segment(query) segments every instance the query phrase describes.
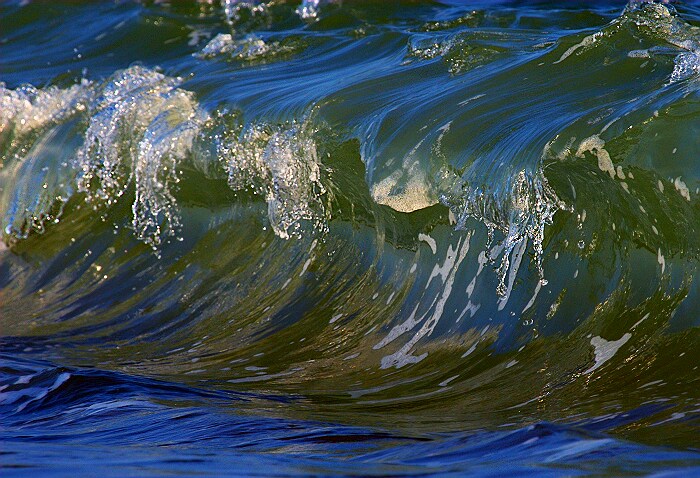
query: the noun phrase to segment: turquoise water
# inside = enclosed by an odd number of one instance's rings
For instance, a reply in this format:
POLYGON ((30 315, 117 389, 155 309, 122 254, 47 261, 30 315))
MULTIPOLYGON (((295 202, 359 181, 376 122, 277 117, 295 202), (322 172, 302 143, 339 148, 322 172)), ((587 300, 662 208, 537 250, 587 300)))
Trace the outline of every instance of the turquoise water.
POLYGON ((700 278, 700 4, 684 2, 249 1, 45 2, 0 2, 0 465, 5 476, 224 474, 242 476, 619 475, 700 473, 700 278))

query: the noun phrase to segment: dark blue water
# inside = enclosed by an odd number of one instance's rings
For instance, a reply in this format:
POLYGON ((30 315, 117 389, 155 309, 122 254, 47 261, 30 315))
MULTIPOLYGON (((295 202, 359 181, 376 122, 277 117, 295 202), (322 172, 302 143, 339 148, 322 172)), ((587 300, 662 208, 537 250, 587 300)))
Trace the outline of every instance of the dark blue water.
POLYGON ((700 475, 700 5, 693 2, 242 1, 237 0, 88 2, 7 1, 0 4, 0 463, 2 476, 160 476, 169 475, 304 476, 700 475))
POLYGON ((643 410, 565 425, 538 423, 514 430, 505 423, 501 430, 443 433, 399 433, 384 429, 281 418, 274 412, 304 398, 207 390, 91 369, 48 368, 46 363, 20 362, 5 356, 2 361, 16 364, 15 373, 34 373, 21 390, 23 398, 9 390, 20 388, 15 385, 3 390, 14 406, 4 405, 3 475, 76 475, 134 476, 172 474, 221 474, 239 476, 320 476, 340 474, 354 476, 422 476, 426 474, 499 476, 505 473, 545 476, 600 474, 644 474, 677 468, 679 475, 700 470, 698 453, 661 447, 651 447, 616 439, 605 434, 606 429, 630 423, 651 411, 643 410), (251 405, 259 411, 250 413, 251 405), (262 416, 259 410, 270 410, 262 416))

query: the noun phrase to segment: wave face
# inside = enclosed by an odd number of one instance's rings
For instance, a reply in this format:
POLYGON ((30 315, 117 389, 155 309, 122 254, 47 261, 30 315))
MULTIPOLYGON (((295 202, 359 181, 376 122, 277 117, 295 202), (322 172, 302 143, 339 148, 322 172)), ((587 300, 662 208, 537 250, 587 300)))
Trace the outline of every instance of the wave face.
POLYGON ((700 470, 700 46, 700 5, 657 2, 595 2, 269 1, 198 1, 183 2, 0 2, 0 410, 4 468, 59 475, 74 470, 133 476, 206 473, 285 475, 340 475, 489 474, 494 469, 520 474, 630 474, 700 470))

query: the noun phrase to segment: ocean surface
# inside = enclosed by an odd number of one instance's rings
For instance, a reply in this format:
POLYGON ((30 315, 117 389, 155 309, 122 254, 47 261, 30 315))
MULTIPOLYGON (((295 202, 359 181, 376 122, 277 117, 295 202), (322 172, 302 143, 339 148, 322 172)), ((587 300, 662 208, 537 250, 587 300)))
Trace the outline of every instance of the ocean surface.
POLYGON ((700 3, 621 1, 235 1, 14 1, 0 1, 0 474, 4 476, 459 476, 700 475, 700 3))

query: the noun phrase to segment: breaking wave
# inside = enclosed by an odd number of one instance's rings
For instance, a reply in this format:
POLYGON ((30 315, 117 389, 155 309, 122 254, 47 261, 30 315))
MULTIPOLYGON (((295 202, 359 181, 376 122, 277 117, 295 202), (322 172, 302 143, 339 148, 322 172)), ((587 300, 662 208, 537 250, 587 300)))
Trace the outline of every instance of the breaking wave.
POLYGON ((56 436, 50 452, 63 457, 62 447, 92 445, 123 449, 138 440, 169 452, 198 454, 204 441, 218 451, 208 464, 268 463, 276 473, 445 473, 493 464, 483 450, 515 457, 513 472, 533 471, 548 459, 554 469, 622 474, 610 461, 637 472, 695 465, 700 400, 697 368, 700 240, 700 80, 700 11, 694 6, 650 2, 558 8, 536 4, 468 5, 458 2, 128 2, 59 8, 38 1, 0 4, 2 70, 0 74, 0 344, 0 412, 13 426, 7 434, 11 459, 26 464, 41 454, 26 437, 56 436), (57 33, 55 25, 28 37, 23 27, 52 14, 75 35, 43 52, 35 47, 57 33), (305 461, 303 466, 276 460, 287 453, 305 461), (216 454, 231 447, 245 451, 235 457, 216 454))

